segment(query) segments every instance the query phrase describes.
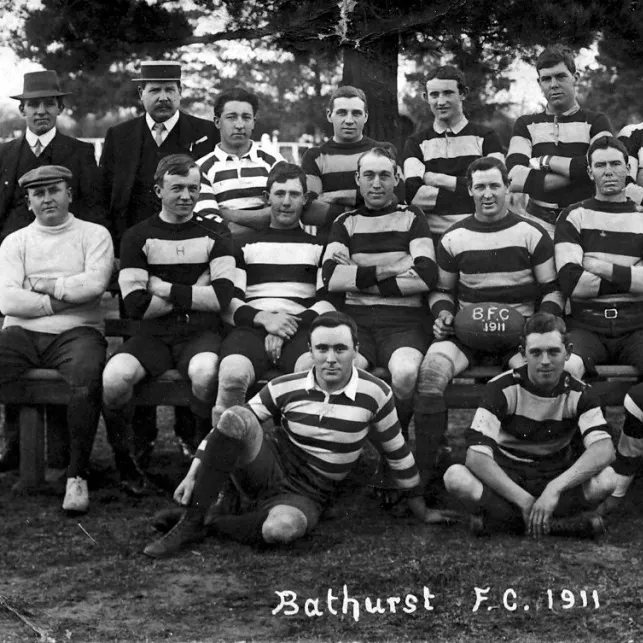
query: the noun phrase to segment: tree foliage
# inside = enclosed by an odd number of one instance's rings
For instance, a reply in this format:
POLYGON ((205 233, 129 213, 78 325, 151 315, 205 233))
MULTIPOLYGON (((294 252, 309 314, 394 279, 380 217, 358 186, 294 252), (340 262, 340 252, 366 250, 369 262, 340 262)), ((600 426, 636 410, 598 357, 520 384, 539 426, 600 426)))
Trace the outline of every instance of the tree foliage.
MULTIPOLYGON (((304 110, 315 110, 315 117, 307 117, 311 127, 323 125, 323 102, 338 62, 344 61, 341 82, 358 85, 366 91, 370 105, 369 135, 392 140, 399 126, 397 79, 399 54, 414 58, 425 68, 450 60, 466 71, 471 91, 469 105, 473 117, 489 121, 499 106, 488 98, 509 83, 503 73, 516 56, 532 59, 538 47, 559 41, 575 48, 591 45, 600 33, 603 68, 627 78, 628 61, 642 58, 642 11, 637 0, 431 0, 173 0, 42 0, 40 8, 25 11, 23 29, 13 31, 12 44, 20 56, 33 59, 70 77, 75 111, 79 116, 109 102, 132 106, 137 101, 129 80, 135 59, 164 56, 178 48, 202 78, 186 91, 187 100, 202 100, 209 90, 216 91, 230 82, 264 86, 268 104, 283 116, 302 118, 302 113, 285 106, 297 100, 304 110), (224 55, 226 44, 233 40, 260 43, 270 51, 286 51, 293 56, 277 61, 241 60, 235 79, 224 76, 215 62, 200 63, 198 51, 224 55), (200 21, 209 15, 218 18, 205 29, 199 27, 200 21)), ((600 78, 592 78, 592 86, 600 84, 600 78)))

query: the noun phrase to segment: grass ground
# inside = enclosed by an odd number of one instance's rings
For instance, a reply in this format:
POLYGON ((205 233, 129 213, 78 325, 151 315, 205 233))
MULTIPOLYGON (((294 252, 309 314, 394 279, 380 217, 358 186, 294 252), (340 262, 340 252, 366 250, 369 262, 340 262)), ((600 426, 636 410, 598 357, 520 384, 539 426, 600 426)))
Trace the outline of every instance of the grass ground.
MULTIPOLYGON (((428 527, 385 513, 367 490, 361 489, 340 504, 339 518, 320 523, 313 536, 288 549, 258 551, 230 542, 209 541, 169 561, 151 561, 141 555, 142 547, 155 535, 148 522, 154 511, 169 506, 169 491, 133 501, 119 492, 102 429, 92 459, 98 472, 89 513, 80 519, 67 518, 61 512, 62 488, 19 498, 9 492, 17 476, 11 473, 0 476, 0 642, 7 643, 46 640, 82 642, 233 641, 431 641, 442 642, 643 641, 643 560, 640 535, 643 531, 642 482, 634 485, 620 515, 615 518, 602 543, 551 538, 544 541, 501 535, 480 539, 471 538, 464 523, 449 527, 428 527), (344 591, 355 600, 343 611, 344 591), (28 627, 1 599, 31 622, 28 627), (281 602, 278 591, 290 602, 275 614, 281 602), (476 608, 476 592, 487 598, 476 608), (48 632, 40 640, 33 628, 48 632), (382 613, 369 613, 367 608, 381 608, 382 613), (425 606, 425 591, 432 595, 425 606), (583 607, 583 591, 589 602, 583 607)), ((184 471, 171 436, 170 420, 166 412, 161 420, 162 434, 152 462, 152 472, 167 479, 169 489, 184 471)), ((462 432, 471 416, 463 412, 452 414, 451 438, 460 448, 462 432)))

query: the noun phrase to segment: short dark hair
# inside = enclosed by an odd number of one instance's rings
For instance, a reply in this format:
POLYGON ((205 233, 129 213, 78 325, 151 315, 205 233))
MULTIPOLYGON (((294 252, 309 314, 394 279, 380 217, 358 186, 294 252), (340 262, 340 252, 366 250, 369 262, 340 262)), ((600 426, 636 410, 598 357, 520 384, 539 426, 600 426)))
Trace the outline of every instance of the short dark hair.
POLYGON ((457 86, 460 93, 466 93, 468 90, 464 73, 459 69, 452 65, 442 65, 431 72, 424 78, 424 87, 431 80, 435 79, 446 80, 453 80, 457 82, 457 86))
POLYGON ((576 73, 576 68, 573 51, 564 45, 553 45, 546 48, 538 57, 536 61, 536 70, 538 73, 541 69, 553 67, 562 62, 572 74, 576 73))
POLYGON ((397 171, 397 161, 395 157, 395 148, 392 146, 385 146, 383 145, 374 147, 362 153, 359 157, 357 163, 357 173, 360 173, 361 163, 366 156, 372 155, 378 157, 385 157, 392 161, 395 170, 397 171))
POLYGON ((566 324, 562 318, 550 313, 544 312, 538 312, 528 318, 524 325, 521 336, 521 346, 525 349, 527 337, 534 333, 543 334, 554 331, 558 331, 561 335, 563 343, 567 347, 568 340, 566 324))
POLYGON ((593 153, 597 150, 602 149, 615 148, 623 154, 626 164, 629 160, 629 154, 625 145, 618 139, 612 136, 602 136, 592 142, 587 152, 587 163, 591 168, 591 161, 593 153))
POLYGON ((314 330, 319 327, 334 328, 344 325, 349 327, 354 346, 354 347, 358 347, 358 328, 356 323, 353 318, 342 312, 336 311, 330 311, 317 316, 312 322, 309 328, 308 339, 309 344, 312 348, 311 337, 314 330))
POLYGON ((165 175, 168 174, 183 176, 187 176, 192 168, 199 168, 198 164, 188 154, 174 154, 164 157, 158 164, 154 176, 154 183, 162 188, 165 175))
MULTIPOLYGON (((32 100, 43 100, 51 97, 42 97, 38 98, 26 99, 21 99, 19 103, 19 109, 20 113, 24 113, 24 109, 27 101, 32 100)), ((56 100, 59 109, 64 109, 65 105, 63 97, 59 96, 55 96, 56 100)))
POLYGON ((269 193, 273 184, 276 183, 283 183, 290 179, 298 179, 301 183, 304 193, 307 193, 307 181, 306 174, 302 168, 296 164, 288 163, 284 161, 280 161, 272 167, 268 175, 266 185, 266 191, 269 193))
POLYGON ((334 90, 330 97, 328 105, 328 109, 331 113, 334 107, 334 101, 338 98, 357 98, 363 101, 365 113, 368 113, 368 104, 365 92, 360 89, 350 85, 343 85, 334 90))
POLYGON ((256 95, 242 87, 234 87, 219 94, 214 104, 214 113, 215 117, 220 117, 227 102, 236 101, 249 103, 253 110, 253 116, 257 115, 259 108, 259 102, 256 95))
POLYGON ((508 171, 504 163, 495 157, 481 157, 472 162, 467 169, 466 176, 467 186, 471 189, 473 181, 472 177, 474 172, 479 171, 485 171, 493 169, 498 169, 500 172, 505 186, 509 186, 509 180, 508 171))

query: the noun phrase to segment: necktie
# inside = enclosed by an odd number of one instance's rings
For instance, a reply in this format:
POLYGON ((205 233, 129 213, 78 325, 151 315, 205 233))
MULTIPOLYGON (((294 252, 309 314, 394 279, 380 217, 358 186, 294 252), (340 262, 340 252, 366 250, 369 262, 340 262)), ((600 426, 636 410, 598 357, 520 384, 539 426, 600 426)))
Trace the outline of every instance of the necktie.
POLYGON ((155 123, 153 127, 154 133, 154 138, 158 147, 161 145, 164 139, 163 134, 166 129, 164 123, 155 123))
POLYGON ((38 138, 35 145, 33 149, 33 151, 36 157, 39 157, 43 150, 43 147, 41 142, 39 138, 38 138))

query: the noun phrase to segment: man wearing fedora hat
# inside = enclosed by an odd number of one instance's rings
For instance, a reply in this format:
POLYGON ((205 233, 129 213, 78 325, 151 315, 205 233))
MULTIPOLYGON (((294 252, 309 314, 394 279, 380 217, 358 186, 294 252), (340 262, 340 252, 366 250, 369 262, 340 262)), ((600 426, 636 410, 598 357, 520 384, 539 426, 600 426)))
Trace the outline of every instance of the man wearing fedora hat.
POLYGON ((70 93, 61 91, 56 71, 44 70, 25 74, 22 93, 10 97, 20 101, 19 109, 26 122, 25 134, 0 146, 0 241, 10 233, 31 223, 35 218, 27 207, 24 190, 18 186, 18 177, 35 168, 50 164, 60 165, 68 168, 72 174, 70 181, 74 202, 72 207, 75 215, 82 219, 105 224, 105 215, 99 190, 100 184, 93 146, 61 133, 56 128, 57 118, 64 109, 63 97, 70 93))
MULTIPOLYGON (((102 203, 99 174, 92 145, 60 133, 56 126, 57 118, 64 109, 63 97, 69 94, 61 91, 56 71, 44 70, 24 74, 23 93, 10 97, 20 101, 19 109, 26 122, 26 132, 14 140, 0 144, 0 243, 9 234, 28 225, 34 220, 34 216, 27 206, 25 190, 19 186, 18 178, 33 169, 50 164, 64 166, 72 172, 69 183, 73 197, 72 211, 77 218, 106 225, 105 211, 102 203)), ((19 445, 16 407, 10 405, 6 409, 4 432, 6 444, 0 454, 0 471, 18 467, 19 445)), ((56 424, 64 424, 64 408, 60 413, 56 424)))
MULTIPOLYGON (((145 113, 109 129, 106 134, 100 165, 103 172, 103 199, 108 208, 108 214, 116 255, 120 257, 120 245, 124 232, 133 225, 161 212, 161 203, 154 189, 154 175, 160 160, 172 154, 187 154, 195 160, 212 152, 218 139, 213 122, 187 114, 179 109, 182 88, 180 63, 169 61, 143 61, 140 65, 140 77, 132 79, 138 83, 138 91, 145 113)), ((137 451, 144 461, 149 454, 156 435, 155 420, 155 409, 137 408, 134 423, 141 427, 137 434, 137 451), (145 434, 144 426, 151 430, 150 434, 145 434)), ((191 414, 177 408, 177 433, 189 442, 193 431, 191 414)))
POLYGON ((214 124, 210 121, 189 115, 179 109, 181 94, 181 66, 179 62, 163 61, 143 61, 140 66, 140 77, 132 80, 138 83, 138 90, 145 114, 108 129, 100 161, 103 172, 104 199, 108 207, 108 214, 117 255, 120 241, 127 228, 160 212, 160 202, 154 191, 154 174, 159 161, 170 154, 185 153, 196 160, 212 151, 218 138, 214 124))

